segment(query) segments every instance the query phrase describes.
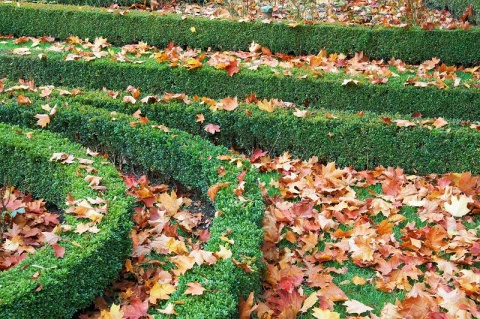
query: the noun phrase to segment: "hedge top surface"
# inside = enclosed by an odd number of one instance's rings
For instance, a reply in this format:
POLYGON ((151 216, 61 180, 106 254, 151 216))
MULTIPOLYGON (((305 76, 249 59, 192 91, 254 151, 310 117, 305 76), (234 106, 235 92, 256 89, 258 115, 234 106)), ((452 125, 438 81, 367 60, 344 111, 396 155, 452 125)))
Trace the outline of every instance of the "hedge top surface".
POLYGON ((300 25, 293 27, 283 23, 266 24, 259 22, 242 23, 228 20, 210 20, 206 18, 199 18, 182 20, 182 15, 164 15, 154 13, 133 11, 125 15, 110 13, 106 9, 87 7, 34 4, 5 4, 0 4, 0 10, 2 17, 0 21, 0 33, 33 36, 48 35, 63 39, 71 35, 77 35, 85 38, 106 37, 114 44, 123 44, 141 41, 160 46, 165 46, 171 41, 183 46, 202 48, 211 48, 219 50, 247 50, 249 45, 253 41, 269 48, 274 52, 280 52, 301 54, 318 52, 323 48, 331 52, 343 52, 349 55, 362 51, 372 58, 381 59, 400 58, 408 62, 417 63, 437 56, 447 63, 458 63, 470 65, 480 61, 480 51, 470 45, 480 39, 479 28, 474 27, 468 30, 438 30, 426 31, 416 27, 406 28, 396 28, 357 26, 344 26, 336 24, 300 25))

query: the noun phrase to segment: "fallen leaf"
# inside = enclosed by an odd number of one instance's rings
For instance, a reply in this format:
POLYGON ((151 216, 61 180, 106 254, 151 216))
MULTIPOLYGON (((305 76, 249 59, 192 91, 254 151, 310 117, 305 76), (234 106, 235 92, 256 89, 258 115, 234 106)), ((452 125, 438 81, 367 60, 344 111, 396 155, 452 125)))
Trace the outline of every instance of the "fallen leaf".
POLYGON ((18 94, 17 99, 18 104, 23 105, 27 105, 32 104, 32 101, 27 97, 23 95, 19 95, 18 94))
POLYGON ((211 124, 212 123, 208 124, 204 127, 204 130, 211 134, 216 134, 214 133, 220 132, 220 128, 219 125, 211 124))
POLYGON ((456 217, 462 217, 469 213, 470 209, 467 207, 468 203, 472 203, 473 201, 471 198, 465 195, 460 195, 458 196, 452 196, 451 199, 451 203, 449 203, 445 202, 444 204, 445 210, 453 216, 456 217))
POLYGON ((189 287, 184 293, 184 294, 189 295, 202 295, 205 290, 198 282, 192 282, 185 284, 189 287))
POLYGON ((65 253, 65 248, 57 244, 53 244, 52 247, 54 250, 56 259, 57 258, 63 258, 63 257, 65 253))
POLYGON ((436 128, 440 128, 445 126, 448 125, 448 122, 446 121, 441 117, 437 118, 433 123, 433 124, 436 128))
POLYGON ((245 300, 241 297, 239 301, 238 307, 239 313, 239 319, 250 319, 251 317, 251 313, 257 309, 259 305, 253 305, 254 298, 254 294, 255 293, 251 292, 250 293, 246 300, 245 300))
POLYGON ((221 182, 223 183, 218 183, 211 186, 210 187, 207 192, 207 194, 212 201, 216 201, 215 200, 216 195, 221 188, 227 187, 227 186, 231 184, 228 182, 221 182))
POLYGON ((373 310, 374 309, 356 300, 352 300, 354 299, 343 302, 345 303, 342 304, 347 307, 346 312, 348 313, 352 313, 359 314, 373 310))
POLYGON ((50 118, 48 114, 38 114, 34 116, 38 119, 36 124, 41 126, 42 128, 49 124, 50 122, 50 118))
POLYGON ((232 97, 228 97, 221 100, 220 101, 220 108, 224 110, 231 111, 235 110, 238 106, 238 101, 237 97, 231 98, 232 97))

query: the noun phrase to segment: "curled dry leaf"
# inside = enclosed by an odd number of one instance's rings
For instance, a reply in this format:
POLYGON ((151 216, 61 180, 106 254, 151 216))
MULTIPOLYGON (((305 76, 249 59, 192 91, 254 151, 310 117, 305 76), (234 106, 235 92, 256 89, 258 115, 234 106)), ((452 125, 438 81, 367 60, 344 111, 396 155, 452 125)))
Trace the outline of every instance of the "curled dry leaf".
POLYGON ((216 195, 221 188, 227 187, 227 186, 231 184, 228 182, 224 182, 222 183, 218 183, 211 186, 210 187, 207 192, 207 193, 209 197, 212 201, 216 201, 215 200, 216 195))
POLYGON ((50 122, 50 118, 48 114, 38 114, 34 116, 38 119, 36 124, 41 126, 42 128, 49 124, 50 122))

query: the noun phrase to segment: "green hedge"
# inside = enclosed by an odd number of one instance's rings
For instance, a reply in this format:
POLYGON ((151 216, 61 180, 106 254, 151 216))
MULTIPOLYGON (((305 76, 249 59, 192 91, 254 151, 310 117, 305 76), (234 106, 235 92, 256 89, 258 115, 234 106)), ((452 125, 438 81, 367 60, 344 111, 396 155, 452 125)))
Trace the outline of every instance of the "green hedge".
MULTIPOLYGON (((34 131, 31 140, 25 136, 26 130, 20 127, 12 127, 2 123, 0 127, 0 168, 2 179, 15 186, 60 207, 65 208, 66 195, 70 194, 76 199, 101 196, 108 201, 108 212, 98 226, 100 232, 96 234, 86 233, 81 235, 70 232, 62 234, 62 240, 58 243, 66 249, 63 258, 55 258, 53 249, 49 246, 40 249, 16 266, 6 271, 0 272, 0 318, 67 318, 72 316, 77 309, 88 306, 96 296, 102 294, 105 288, 116 277, 131 249, 131 241, 128 236, 132 228, 131 215, 133 201, 126 197, 125 184, 113 166, 101 163, 102 159, 96 159, 93 165, 103 179, 101 184, 108 188, 103 195, 91 189, 83 178, 87 173, 77 164, 63 164, 48 161, 54 152, 65 152, 79 158, 87 158, 85 149, 49 132, 34 131), (31 279, 38 272, 38 280, 31 279)), ((79 222, 69 215, 64 215, 68 224, 74 225, 79 222)))
POLYGON ((13 55, 4 48, 0 52, 0 75, 15 79, 19 78, 34 79, 36 84, 50 84, 74 87, 124 89, 129 85, 140 87, 141 91, 154 93, 173 92, 185 92, 191 95, 207 96, 215 98, 222 98, 228 96, 237 96, 241 98, 255 92, 259 98, 276 98, 295 103, 301 107, 308 100, 312 108, 333 108, 343 110, 359 111, 363 110, 367 111, 410 114, 419 112, 428 117, 443 117, 475 120, 480 117, 480 109, 472 106, 480 104, 480 89, 460 87, 440 90, 435 87, 423 87, 405 86, 402 81, 392 77, 386 85, 375 85, 368 82, 360 85, 341 85, 342 79, 337 76, 328 74, 323 77, 315 78, 299 79, 295 77, 277 76, 268 69, 253 71, 244 69, 230 78, 224 70, 216 70, 205 63, 202 68, 194 70, 170 67, 167 62, 160 64, 155 61, 150 60, 143 64, 129 64, 110 61, 106 58, 88 62, 82 61, 64 61, 60 54, 49 54, 48 59, 40 60, 36 55, 26 56, 13 55))
POLYGON ((462 126, 459 120, 448 120, 449 124, 443 128, 430 130, 422 127, 417 123, 417 127, 402 128, 393 123, 388 125, 383 122, 382 116, 392 120, 403 119, 414 121, 410 116, 395 114, 384 114, 367 113, 363 116, 359 116, 355 113, 326 110, 315 111, 303 118, 299 118, 293 115, 294 110, 276 109, 272 114, 259 110, 257 106, 242 104, 234 112, 222 111, 212 112, 208 106, 195 102, 190 105, 174 102, 139 105, 126 104, 98 92, 87 92, 72 98, 63 97, 57 102, 74 101, 131 114, 139 108, 148 118, 228 146, 234 145, 245 150, 259 148, 272 151, 272 155, 279 155, 287 151, 301 158, 316 156, 323 162, 335 161, 340 166, 353 166, 358 169, 373 168, 379 165, 388 166, 399 166, 407 171, 422 174, 456 171, 465 171, 480 172, 480 165, 475 159, 480 153, 480 131, 462 126), (203 130, 205 123, 214 123, 220 126, 222 132, 211 135, 203 130), (196 122, 196 114, 203 114, 206 120, 203 124, 196 122))
MULTIPOLYGON (((141 167, 145 170, 158 171, 169 175, 186 185, 206 190, 213 184, 221 182, 230 182, 230 186, 220 190, 215 201, 215 209, 223 213, 214 219, 210 238, 205 249, 217 252, 220 244, 226 244, 219 238, 228 231, 233 231, 229 236, 235 243, 230 248, 235 259, 252 258, 256 261, 252 265, 257 271, 249 275, 232 263, 231 259, 223 260, 212 266, 204 266, 187 273, 181 281, 175 298, 185 300, 185 305, 175 307, 181 318, 217 318, 236 317, 238 297, 259 289, 262 270, 260 246, 263 238, 261 222, 263 217, 263 201, 257 185, 257 176, 254 169, 249 167, 249 162, 245 161, 242 168, 216 158, 220 155, 230 154, 226 148, 215 146, 197 136, 173 129, 168 132, 152 127, 151 123, 131 128, 130 123, 137 119, 120 113, 113 115, 108 111, 74 103, 70 103, 68 107, 60 107, 46 128, 61 133, 70 139, 108 152, 114 156, 121 155, 133 165, 141 167), (181 293, 187 288, 184 283, 194 281, 205 283, 204 288, 219 291, 213 295, 206 293, 201 296, 186 297, 181 293), (245 195, 247 202, 239 201, 232 191, 238 184, 237 176, 243 169, 248 170, 245 179, 245 195), (221 165, 228 171, 224 176, 220 177, 217 169, 221 165)), ((0 110, 0 120, 32 127, 36 126, 34 115, 45 112, 41 110, 42 101, 33 102, 35 106, 25 107, 17 105, 16 99, 6 99, 0 110)))
POLYGON ((161 15, 154 13, 133 11, 126 15, 110 13, 102 8, 32 4, 14 2, 10 4, 0 4, 0 34, 14 34, 18 36, 39 36, 48 35, 63 39, 71 35, 93 39, 98 36, 106 37, 112 44, 123 44, 141 41, 147 42, 152 45, 163 47, 172 41, 179 45, 206 49, 210 47, 214 50, 248 50, 249 44, 253 41, 268 47, 274 52, 301 54, 312 53, 317 54, 323 47, 329 52, 340 52, 350 55, 362 51, 370 58, 389 60, 392 56, 410 63, 417 63, 436 57, 448 64, 458 64, 471 65, 480 61, 480 47, 470 45, 474 43, 480 43, 480 29, 475 27, 468 30, 439 30, 427 31, 416 28, 392 28, 357 26, 344 26, 335 24, 301 25, 293 28, 281 23, 266 24, 258 22, 242 23, 226 20, 210 20, 206 18, 189 18, 182 20, 180 15, 161 15), (190 31, 190 27, 195 27, 195 34, 190 31))

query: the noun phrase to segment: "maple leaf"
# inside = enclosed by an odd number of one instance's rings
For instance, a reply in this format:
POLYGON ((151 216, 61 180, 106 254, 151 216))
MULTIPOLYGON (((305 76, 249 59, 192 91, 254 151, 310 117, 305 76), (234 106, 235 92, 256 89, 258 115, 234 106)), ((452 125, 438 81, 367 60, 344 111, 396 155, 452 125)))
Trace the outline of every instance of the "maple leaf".
POLYGON ((226 67, 227 72, 228 76, 232 77, 235 74, 240 72, 239 66, 239 62, 235 59, 233 61, 232 59, 226 67))
POLYGON ((342 83, 342 86, 351 85, 359 85, 360 82, 358 80, 350 79, 344 79, 342 83))
POLYGON ((274 107, 272 101, 273 100, 268 101, 265 99, 261 100, 263 101, 257 101, 257 106, 258 106, 260 110, 266 111, 270 113, 271 113, 274 111, 274 107))
POLYGON ((167 300, 170 298, 170 294, 176 291, 176 289, 173 285, 166 283, 162 283, 160 284, 157 280, 154 285, 150 290, 150 293, 149 302, 153 304, 156 304, 159 299, 162 300, 167 300))
POLYGON ((135 297, 132 297, 134 298, 130 298, 129 302, 130 304, 123 307, 124 314, 124 318, 129 319, 138 319, 145 316, 147 313, 149 306, 148 300, 144 300, 143 303, 139 298, 135 297))
POLYGON ((436 128, 440 128, 445 126, 448 125, 448 122, 446 121, 441 117, 437 118, 433 123, 433 124, 436 128))
POLYGON ((214 253, 215 256, 220 259, 226 259, 231 258, 232 254, 232 252, 224 246, 222 245, 220 245, 220 251, 214 253))
POLYGON ((354 278, 353 276, 352 283, 354 283, 356 285, 365 285, 366 281, 366 279, 361 277, 355 276, 354 278))
POLYGON ((347 307, 346 311, 349 313, 353 313, 360 314, 368 311, 372 311, 374 309, 356 300, 352 300, 354 299, 343 302, 345 303, 342 304, 347 307))
POLYGON ((301 118, 305 118, 307 114, 308 111, 306 110, 300 110, 296 108, 295 110, 297 110, 292 114, 295 115, 297 117, 301 118))
POLYGON ((403 120, 399 119, 400 120, 395 120, 395 121, 397 125, 397 127, 408 127, 415 126, 417 125, 413 122, 407 120, 403 120))
POLYGON ((469 213, 470 209, 467 207, 468 203, 472 203, 474 201, 469 197, 464 195, 461 195, 457 196, 452 196, 451 199, 451 204, 450 204, 446 202, 444 204, 445 211, 451 214, 452 216, 457 217, 462 217, 469 213))
POLYGON ((205 120, 204 116, 201 112, 200 114, 197 114, 196 117, 196 122, 203 123, 205 120))
POLYGON ((123 319, 124 317, 124 312, 120 310, 120 305, 115 305, 117 304, 113 303, 110 308, 110 310, 106 310, 106 309, 101 310, 101 315, 100 319, 123 319))
POLYGON ((132 96, 128 95, 129 96, 124 96, 122 101, 124 102, 122 103, 130 104, 128 103, 133 104, 137 103, 136 102, 136 99, 132 96))
POLYGON ((256 44, 253 40, 249 47, 249 51, 252 53, 260 52, 262 48, 263 47, 259 44, 257 42, 256 44))
POLYGON ((340 317, 339 313, 330 311, 329 309, 325 310, 318 308, 313 308, 312 316, 315 318, 320 319, 340 319, 340 317))
POLYGON ((56 259, 57 258, 63 258, 63 257, 65 253, 65 248, 57 244, 53 244, 52 247, 54 250, 56 259))
POLYGON ((17 98, 17 103, 21 105, 27 105, 32 104, 32 101, 27 97, 23 95, 18 95, 17 98))
POLYGON ((166 209, 168 216, 172 216, 176 213, 177 213, 183 202, 182 198, 177 198, 176 192, 172 190, 170 194, 170 195, 166 192, 162 193, 158 196, 157 201, 161 203, 164 207, 166 209))
POLYGON ((216 195, 221 188, 227 187, 227 186, 231 184, 228 182, 221 182, 223 183, 218 183, 211 186, 210 187, 207 192, 207 194, 212 201, 216 201, 215 200, 216 195))
POLYGON ((186 284, 189 288, 185 290, 184 294, 189 295, 187 294, 194 295, 202 295, 205 290, 198 282, 190 282, 186 284))
POLYGON ((251 313, 257 309, 259 305, 253 305, 254 298, 254 294, 255 293, 251 292, 250 293, 246 300, 241 297, 239 301, 238 307, 239 313, 239 319, 250 319, 251 317, 251 313))
POLYGON ((210 134, 214 134, 218 132, 220 132, 220 128, 219 125, 211 124, 212 123, 208 124, 204 127, 204 130, 210 133, 210 134))
POLYGON ((228 111, 232 111, 235 110, 238 106, 238 102, 237 97, 232 98, 228 97, 226 98, 225 98, 220 101, 221 105, 220 108, 228 111))
POLYGON ((41 126, 42 128, 49 124, 50 122, 50 118, 48 114, 36 114, 35 117, 36 118, 38 119, 36 124, 41 126))
POLYGON ((159 309, 158 311, 161 313, 169 315, 177 315, 177 314, 174 309, 174 304, 170 303, 169 302, 165 309, 159 309))
POLYGON ((316 292, 312 292, 309 297, 307 297, 304 301, 301 309, 299 311, 303 313, 306 312, 318 302, 318 293, 316 292))

